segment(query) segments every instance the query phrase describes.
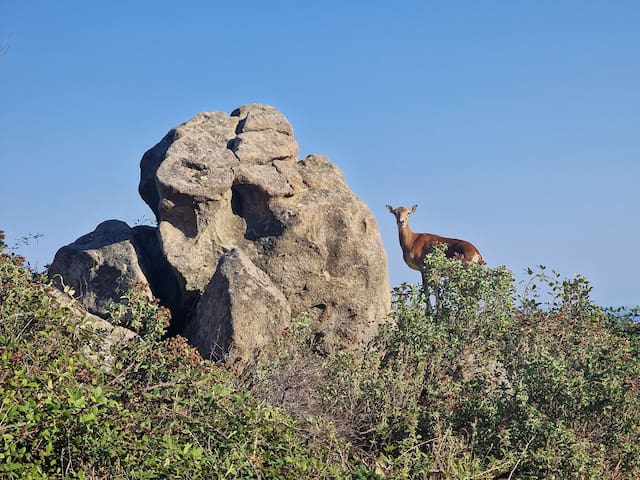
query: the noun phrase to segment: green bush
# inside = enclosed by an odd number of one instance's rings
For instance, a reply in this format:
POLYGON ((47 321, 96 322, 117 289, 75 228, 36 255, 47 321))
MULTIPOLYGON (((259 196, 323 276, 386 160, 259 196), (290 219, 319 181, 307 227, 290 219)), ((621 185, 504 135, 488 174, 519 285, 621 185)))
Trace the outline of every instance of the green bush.
POLYGON ((4 254, 0 239, 0 478, 17 479, 63 478, 293 478, 416 478, 625 479, 640 478, 640 338, 637 309, 603 309, 590 302, 590 284, 583 278, 564 279, 542 267, 532 270, 523 294, 518 297, 511 273, 504 268, 489 268, 446 259, 441 249, 426 258, 428 299, 420 286, 406 285, 394 289, 392 317, 361 355, 339 347, 330 353, 317 347, 317 337, 308 319, 299 318, 283 336, 278 360, 256 371, 255 377, 232 378, 223 368, 201 359, 181 336, 162 341, 167 320, 166 312, 139 289, 129 290, 112 310, 112 322, 137 330, 138 338, 114 346, 103 363, 93 354, 102 340, 101 333, 85 325, 80 315, 57 301, 45 279, 24 268, 22 257, 4 254))
POLYGON ((426 258, 430 309, 421 286, 405 286, 395 289, 392 321, 380 334, 361 360, 343 353, 328 360, 327 374, 331 376, 324 393, 325 407, 350 421, 363 448, 373 452, 394 478, 429 478, 440 474, 448 478, 494 478, 498 476, 517 478, 639 478, 640 472, 640 372, 638 328, 628 317, 613 316, 595 305, 589 300, 590 286, 582 276, 563 281, 559 275, 530 271, 531 281, 519 303, 512 275, 503 266, 494 269, 447 259, 439 249, 426 258))
POLYGON ((99 334, 85 326, 77 314, 55 301, 47 282, 23 267, 21 258, 0 253, 0 478, 16 479, 67 478, 104 478, 127 479, 160 478, 335 478, 358 477, 359 468, 339 458, 344 451, 339 442, 325 443, 308 435, 308 429, 277 408, 259 403, 250 393, 238 390, 229 375, 213 364, 206 362, 180 337, 160 342, 158 326, 163 324, 164 318, 152 318, 157 305, 131 291, 121 317, 153 328, 138 330, 144 335, 126 344, 116 345, 108 369, 99 364, 85 349, 100 342, 99 334), (135 311, 144 313, 144 320, 129 316, 135 311))
POLYGON ((110 323, 127 328, 133 331, 148 340, 159 340, 165 335, 170 324, 171 314, 169 309, 160 305, 159 300, 148 297, 148 289, 145 283, 134 283, 121 295, 119 302, 111 302, 108 307, 108 314, 110 323))

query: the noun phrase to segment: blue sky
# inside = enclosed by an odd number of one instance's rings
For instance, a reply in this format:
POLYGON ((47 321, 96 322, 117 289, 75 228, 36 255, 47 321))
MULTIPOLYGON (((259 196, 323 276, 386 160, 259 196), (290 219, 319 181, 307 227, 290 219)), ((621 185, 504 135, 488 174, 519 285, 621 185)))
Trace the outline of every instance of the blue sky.
POLYGON ((323 153, 343 169, 348 183, 376 216, 387 253, 391 283, 417 282, 420 276, 402 263, 395 224, 385 205, 420 205, 411 220, 412 229, 467 239, 478 245, 490 265, 506 264, 522 280, 525 267, 544 264, 567 277, 579 272, 592 282, 595 301, 607 305, 640 304, 640 187, 640 3, 632 1, 511 1, 383 1, 265 2, 161 1, 113 2, 0 0, 0 45, 9 46, 0 63, 0 163, 2 170, 0 222, 10 241, 33 233, 44 235, 20 250, 35 268, 43 269, 59 247, 94 229, 102 220, 117 218, 133 224, 152 215, 137 193, 140 157, 172 127, 203 111, 230 111, 243 104, 259 102, 275 105, 292 123, 301 154, 323 153))

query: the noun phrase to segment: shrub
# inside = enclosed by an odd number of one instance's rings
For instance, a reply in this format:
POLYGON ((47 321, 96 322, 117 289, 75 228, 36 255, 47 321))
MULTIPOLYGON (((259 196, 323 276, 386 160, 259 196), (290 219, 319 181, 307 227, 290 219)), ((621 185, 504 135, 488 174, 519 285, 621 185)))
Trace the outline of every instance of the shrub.
MULTIPOLYGON (((0 477, 10 479, 71 478, 113 478, 117 479, 158 478, 345 478, 358 469, 341 460, 339 443, 312 443, 301 424, 277 408, 259 403, 250 393, 236 389, 229 375, 213 364, 206 362, 180 337, 160 342, 155 326, 149 335, 115 347, 110 368, 104 369, 84 347, 100 341, 95 331, 85 328, 81 320, 71 309, 60 306, 50 293, 50 287, 42 277, 36 277, 13 256, 0 253, 0 477)), ((148 325, 159 325, 163 321, 150 315, 157 306, 153 303, 142 309, 148 325)), ((142 300, 133 293, 129 307, 142 308, 142 300)))
POLYGON ((563 281, 556 273, 532 272, 527 295, 517 302, 513 277, 503 266, 494 269, 447 259, 439 249, 425 260, 431 307, 425 309, 427 299, 419 286, 403 286, 394 290, 393 318, 361 360, 342 353, 328 360, 327 373, 332 376, 324 393, 325 408, 350 419, 362 443, 394 477, 427 478, 437 473, 448 478, 491 478, 514 475, 521 478, 637 478, 640 474, 640 368, 637 330, 627 317, 614 319, 589 299, 590 286, 582 276, 563 281))
POLYGON ((161 306, 158 299, 148 297, 148 289, 145 283, 135 283, 128 287, 120 297, 120 302, 111 302, 108 307, 108 314, 110 323, 127 328, 135 332, 144 338, 152 341, 161 339, 165 335, 171 319, 171 312, 165 307, 161 306))
POLYGON ((4 237, 0 237, 0 477, 9 479, 52 478, 436 478, 613 479, 640 478, 640 333, 637 308, 604 310, 590 302, 590 284, 580 276, 565 280, 541 267, 532 271, 524 294, 518 299, 511 273, 503 268, 488 268, 446 259, 441 249, 426 258, 430 309, 422 287, 407 284, 394 289, 391 319, 362 355, 344 350, 320 351, 310 322, 301 317, 283 336, 279 359, 250 378, 232 379, 222 368, 204 360, 180 337, 163 340, 166 313, 139 290, 128 291, 113 310, 115 322, 136 329, 141 335, 128 343, 114 345, 107 369, 87 349, 101 342, 100 334, 84 326, 82 318, 56 301, 46 280, 23 267, 23 258, 2 253, 4 237))

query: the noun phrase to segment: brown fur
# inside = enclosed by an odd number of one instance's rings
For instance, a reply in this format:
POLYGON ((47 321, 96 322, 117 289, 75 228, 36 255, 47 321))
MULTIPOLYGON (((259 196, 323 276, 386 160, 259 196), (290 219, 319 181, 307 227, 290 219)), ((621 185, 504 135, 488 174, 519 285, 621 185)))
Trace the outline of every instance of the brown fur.
POLYGON ((485 263, 481 254, 477 248, 468 241, 426 233, 416 233, 411 231, 409 224, 408 217, 416 210, 417 204, 408 209, 402 206, 395 208, 387 205, 388 210, 395 216, 398 228, 400 244, 403 252, 403 257, 406 264, 411 268, 422 272, 424 263, 424 258, 432 249, 437 243, 443 243, 447 245, 446 254, 447 258, 456 258, 462 261, 481 264, 485 263))

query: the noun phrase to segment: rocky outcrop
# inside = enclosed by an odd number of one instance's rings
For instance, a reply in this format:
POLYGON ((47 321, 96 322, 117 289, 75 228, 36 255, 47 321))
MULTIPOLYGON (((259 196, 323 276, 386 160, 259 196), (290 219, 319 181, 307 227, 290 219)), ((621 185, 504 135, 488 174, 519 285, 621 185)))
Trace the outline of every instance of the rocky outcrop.
POLYGON ((48 271, 49 276, 59 288, 70 287, 74 290, 76 299, 80 301, 89 312, 104 317, 108 315, 109 305, 120 301, 120 297, 132 284, 138 284, 147 290, 149 297, 155 296, 163 299, 167 306, 177 308, 180 304, 180 290, 174 274, 161 251, 155 228, 147 226, 130 227, 124 222, 116 220, 109 220, 98 225, 94 231, 77 239, 72 243, 58 250, 48 271))
MULTIPOLYGON (((178 274, 187 295, 197 298, 205 291, 219 264, 219 260, 228 249, 239 249, 277 287, 287 300, 293 316, 310 315, 319 331, 331 346, 337 342, 361 344, 370 338, 389 309, 389 288, 386 269, 386 259, 375 220, 369 210, 347 187, 342 172, 324 157, 313 155, 299 161, 292 129, 285 117, 271 106, 249 105, 238 109, 228 116, 220 112, 201 114, 170 132, 161 142, 145 154, 141 163, 140 193, 157 216, 161 243, 168 260, 178 274)), ((194 329, 188 328, 187 333, 194 343, 199 343, 191 334, 194 329)))
MULTIPOLYGON (((178 285, 164 290, 157 287, 158 272, 150 274, 145 247, 139 244, 140 235, 134 234, 126 258, 112 262, 105 251, 86 246, 76 250, 74 262, 56 258, 55 264, 77 263, 79 272, 56 267, 67 283, 90 284, 103 277, 96 250, 114 272, 111 282, 118 276, 127 282, 138 281, 138 273, 145 273, 152 289, 165 304, 173 302, 174 324, 186 325, 185 334, 204 356, 242 364, 256 357, 258 351, 267 351, 291 318, 307 315, 327 350, 337 345, 361 347, 371 338, 391 307, 385 254, 373 214, 347 187, 342 172, 324 156, 310 155, 300 160, 291 125, 281 113, 268 105, 254 104, 238 108, 229 115, 222 112, 203 113, 175 128, 142 157, 139 192, 156 216, 158 228, 145 231, 150 244, 157 244, 178 285)), ((97 287, 82 292, 87 305, 100 304, 97 287)))

